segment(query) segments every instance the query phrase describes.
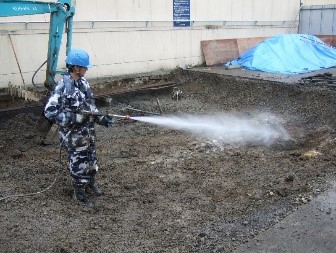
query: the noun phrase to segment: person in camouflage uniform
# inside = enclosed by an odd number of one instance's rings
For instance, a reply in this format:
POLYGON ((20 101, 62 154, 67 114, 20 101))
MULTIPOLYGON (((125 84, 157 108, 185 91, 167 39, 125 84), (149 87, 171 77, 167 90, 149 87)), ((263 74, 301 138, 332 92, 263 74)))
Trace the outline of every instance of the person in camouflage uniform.
POLYGON ((91 190, 95 195, 99 196, 103 194, 102 190, 95 185, 95 176, 98 170, 95 140, 95 131, 94 124, 97 123, 108 127, 112 125, 113 121, 111 117, 105 116, 94 116, 83 112, 97 113, 98 111, 93 98, 93 93, 89 83, 84 77, 87 70, 91 66, 88 53, 81 49, 73 49, 68 54, 66 61, 66 65, 68 70, 63 76, 62 80, 57 84, 50 97, 45 107, 44 112, 46 118, 59 126, 59 134, 61 145, 66 148, 68 156, 68 169, 72 178, 73 182, 75 197, 83 204, 88 207, 94 207, 94 203, 86 196, 86 190, 91 190))

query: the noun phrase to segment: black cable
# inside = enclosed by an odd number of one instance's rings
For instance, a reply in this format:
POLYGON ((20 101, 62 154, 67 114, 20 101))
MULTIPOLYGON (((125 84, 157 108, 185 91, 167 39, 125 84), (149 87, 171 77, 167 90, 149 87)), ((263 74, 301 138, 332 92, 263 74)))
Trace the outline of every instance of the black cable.
POLYGON ((46 188, 40 191, 32 193, 24 194, 11 195, 1 198, 0 197, 0 201, 2 201, 9 198, 18 197, 23 197, 36 195, 41 194, 45 192, 51 188, 56 182, 60 174, 60 173, 62 166, 61 157, 62 159, 62 148, 65 140, 71 132, 70 130, 67 135, 65 137, 60 146, 59 157, 59 167, 56 173, 56 176, 53 182, 46 188))
MULTIPOLYGON (((35 84, 34 79, 37 73, 47 62, 47 59, 34 73, 32 77, 32 83, 35 87, 39 87, 35 84)), ((55 86, 56 84, 57 86, 57 83, 53 77, 52 80, 55 86)))
POLYGON ((34 79, 37 73, 47 62, 47 59, 34 73, 32 77, 32 83, 36 88, 37 86, 34 81, 34 79))

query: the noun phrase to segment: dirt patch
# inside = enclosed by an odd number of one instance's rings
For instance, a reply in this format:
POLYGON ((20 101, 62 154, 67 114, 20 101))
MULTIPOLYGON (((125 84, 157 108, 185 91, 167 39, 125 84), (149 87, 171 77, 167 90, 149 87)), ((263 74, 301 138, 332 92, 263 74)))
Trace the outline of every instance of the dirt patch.
POLYGON ((116 113, 122 113, 125 107, 130 106, 148 111, 158 111, 157 97, 165 114, 212 114, 218 112, 226 112, 239 115, 258 111, 271 113, 280 117, 284 126, 292 137, 291 141, 281 141, 267 147, 256 143, 242 146, 232 145, 218 146, 207 140, 189 133, 139 122, 118 121, 112 128, 97 127, 98 151, 100 170, 97 180, 106 192, 105 196, 94 199, 98 209, 89 212, 72 199, 72 190, 65 164, 65 153, 61 153, 61 169, 59 156, 60 152, 57 139, 50 145, 41 145, 41 137, 36 130, 38 115, 29 113, 19 114, 2 124, 0 131, 0 159, 2 166, 0 180, 1 196, 32 193, 48 187, 58 175, 57 181, 49 191, 28 197, 13 197, 0 202, 2 227, 0 251, 5 252, 231 252, 238 246, 268 228, 327 188, 326 179, 335 176, 335 122, 334 113, 336 94, 333 88, 281 84, 187 71, 176 71, 164 79, 174 81, 183 92, 183 99, 172 99, 171 92, 114 97, 110 106, 101 109, 116 113))

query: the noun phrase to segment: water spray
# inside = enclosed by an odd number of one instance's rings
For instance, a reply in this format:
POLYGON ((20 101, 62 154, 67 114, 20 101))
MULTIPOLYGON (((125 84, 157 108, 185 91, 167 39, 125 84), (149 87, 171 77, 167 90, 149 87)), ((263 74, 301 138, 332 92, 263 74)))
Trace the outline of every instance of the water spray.
POLYGON ((235 144, 260 143, 268 146, 277 141, 287 141, 291 139, 290 135, 282 125, 280 119, 273 115, 264 113, 255 113, 248 116, 244 115, 232 115, 220 113, 212 115, 188 115, 186 114, 177 116, 173 115, 169 116, 146 116, 130 117, 130 119, 142 122, 170 128, 187 132, 200 136, 220 144, 235 144))
POLYGON ((125 116, 121 115, 96 112, 83 112, 90 115, 103 116, 108 116, 122 119, 138 121, 187 132, 203 137, 220 145, 223 144, 233 144, 238 145, 250 143, 260 143, 268 146, 272 144, 276 141, 287 141, 291 139, 290 136, 282 125, 280 119, 273 115, 268 113, 250 113, 249 116, 243 115, 234 115, 219 113, 212 115, 193 115, 183 114, 178 116, 174 115, 162 115, 158 113, 154 113, 131 108, 127 108, 128 110, 141 113, 150 114, 150 116, 125 116))

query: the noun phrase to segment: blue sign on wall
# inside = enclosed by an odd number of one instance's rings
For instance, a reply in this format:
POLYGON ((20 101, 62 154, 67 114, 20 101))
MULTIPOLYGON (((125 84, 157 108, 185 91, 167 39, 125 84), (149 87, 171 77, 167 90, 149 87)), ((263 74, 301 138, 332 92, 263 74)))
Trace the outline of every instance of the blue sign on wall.
POLYGON ((173 13, 174 27, 186 27, 190 26, 190 21, 177 21, 180 20, 190 20, 190 0, 174 0, 173 3, 173 13))

